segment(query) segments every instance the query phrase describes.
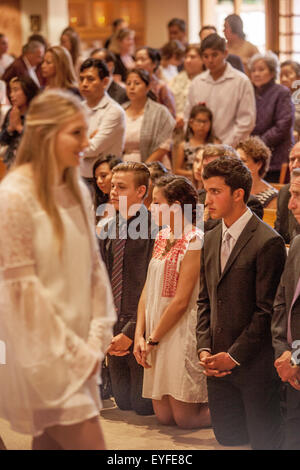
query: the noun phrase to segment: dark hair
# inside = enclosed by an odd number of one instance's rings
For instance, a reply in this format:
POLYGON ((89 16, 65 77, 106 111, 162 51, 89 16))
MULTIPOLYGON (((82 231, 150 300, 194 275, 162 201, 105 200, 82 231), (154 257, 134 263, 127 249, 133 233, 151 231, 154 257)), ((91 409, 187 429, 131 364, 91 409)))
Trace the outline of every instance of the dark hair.
POLYGON ((94 163, 93 168, 93 177, 94 181, 93 182, 95 193, 95 208, 109 200, 109 195, 103 193, 99 188, 96 181, 96 177, 95 174, 97 169, 101 164, 106 163, 107 163, 110 169, 114 168, 116 166, 121 163, 123 163, 121 159, 113 155, 109 155, 100 158, 94 163))
POLYGON ((154 71, 156 71, 159 66, 161 60, 161 56, 160 52, 156 49, 148 46, 142 46, 144 47, 140 47, 137 51, 138 52, 141 50, 146 50, 149 58, 155 65, 155 67, 154 71))
POLYGON ((247 203, 249 198, 252 185, 252 178, 251 173, 244 163, 239 159, 233 157, 225 156, 221 156, 221 157, 211 162, 204 167, 202 175, 202 179, 206 180, 213 177, 219 177, 224 178, 225 185, 229 186, 232 194, 237 189, 244 189, 244 202, 247 203))
POLYGON ((11 87, 11 84, 16 83, 20 83, 22 90, 26 97, 27 101, 27 106, 28 106, 31 100, 37 95, 39 91, 39 87, 37 85, 30 77, 26 76, 17 76, 19 77, 14 77, 10 80, 9 84, 11 87))
MULTIPOLYGON (((190 113, 189 120, 196 118, 196 116, 200 113, 205 113, 208 117, 210 121, 211 126, 206 138, 206 143, 213 143, 215 139, 215 137, 213 134, 212 127, 213 119, 213 115, 211 110, 203 104, 198 104, 193 106, 190 113)), ((189 121, 188 122, 186 136, 186 140, 188 140, 190 136, 190 135, 194 133, 189 125, 189 121)))
POLYGON ((200 45, 195 43, 196 44, 189 44, 186 48, 185 54, 187 54, 189 51, 194 50, 196 51, 199 56, 201 56, 200 45))
POLYGON ((103 52, 105 57, 104 59, 103 59, 105 63, 113 62, 115 65, 116 59, 116 57, 114 53, 109 50, 105 48, 95 48, 90 54, 90 58, 94 58, 92 56, 97 53, 103 52))
POLYGON ((182 32, 186 32, 186 22, 182 19, 176 18, 172 18, 168 23, 168 28, 172 27, 173 26, 177 26, 182 32))
POLYGON ((80 67, 80 72, 82 72, 87 69, 93 67, 97 69, 98 75, 101 80, 105 78, 105 77, 109 77, 109 71, 104 61, 99 59, 98 59, 89 58, 84 61, 80 67))
POLYGON ((296 74, 297 78, 299 78, 300 76, 300 64, 298 62, 290 60, 287 60, 280 64, 280 66, 281 68, 285 66, 291 66, 296 74))
POLYGON ((172 40, 167 43, 161 48, 161 56, 167 60, 171 59, 174 55, 177 59, 181 59, 184 55, 186 50, 182 43, 178 40, 172 40))
POLYGON ((224 21, 227 22, 230 27, 232 31, 232 33, 237 34, 241 39, 245 39, 245 34, 243 31, 243 22, 240 16, 236 14, 231 14, 227 16, 224 21))
POLYGON ((201 57, 206 49, 211 49, 218 50, 224 53, 226 50, 226 43, 225 39, 220 36, 216 33, 214 33, 208 36, 201 42, 200 47, 201 57))
MULTIPOLYGON (((144 82, 147 87, 149 86, 150 82, 150 75, 146 70, 142 69, 133 68, 133 69, 128 70, 126 74, 126 79, 125 84, 127 80, 127 77, 128 79, 129 75, 134 74, 138 75, 140 79, 144 82)), ((157 98, 154 93, 150 90, 147 93, 147 97, 152 99, 153 101, 157 101, 157 98)))
POLYGON ((256 163, 261 163, 261 166, 258 172, 259 175, 262 179, 268 171, 271 155, 271 151, 261 139, 257 136, 251 136, 246 139, 238 143, 236 149, 241 149, 249 159, 249 157, 256 163))
POLYGON ((215 26, 213 25, 205 25, 200 29, 199 33, 199 37, 203 31, 208 30, 214 30, 216 34, 217 32, 217 30, 215 26))
POLYGON ((169 173, 169 170, 159 161, 152 161, 154 162, 146 163, 146 164, 150 172, 150 178, 153 184, 159 178, 169 173))
POLYGON ((119 19, 115 19, 112 24, 114 30, 122 23, 126 21, 122 18, 117 18, 119 19))
POLYGON ((164 195, 169 205, 173 204, 177 201, 179 202, 182 210, 185 214, 185 216, 189 216, 189 211, 184 211, 186 205, 192 205, 192 220, 189 221, 193 224, 197 223, 196 222, 198 198, 198 194, 196 190, 191 181, 187 178, 183 176, 168 175, 162 177, 155 181, 154 186, 162 189, 164 195))

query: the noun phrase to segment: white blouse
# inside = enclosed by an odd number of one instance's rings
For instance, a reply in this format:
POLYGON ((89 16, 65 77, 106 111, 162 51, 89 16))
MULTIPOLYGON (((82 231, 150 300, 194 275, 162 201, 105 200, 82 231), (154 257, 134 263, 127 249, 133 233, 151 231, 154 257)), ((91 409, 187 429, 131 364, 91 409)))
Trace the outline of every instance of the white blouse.
MULTIPOLYGON (((97 362, 102 359, 112 336, 112 327, 116 318, 110 286, 105 267, 99 257, 91 222, 87 220, 82 207, 64 184, 53 189, 63 225, 64 232, 61 253, 57 247, 50 219, 37 200, 32 179, 17 170, 10 173, 0 185, 0 340, 6 343, 6 365, 0 365, 0 416, 9 421, 13 429, 18 432, 39 435, 47 427, 59 424, 73 424, 97 415, 101 406, 97 381, 99 373, 88 379, 97 362)), ((90 198, 86 188, 82 186, 84 212, 89 215, 90 198)))

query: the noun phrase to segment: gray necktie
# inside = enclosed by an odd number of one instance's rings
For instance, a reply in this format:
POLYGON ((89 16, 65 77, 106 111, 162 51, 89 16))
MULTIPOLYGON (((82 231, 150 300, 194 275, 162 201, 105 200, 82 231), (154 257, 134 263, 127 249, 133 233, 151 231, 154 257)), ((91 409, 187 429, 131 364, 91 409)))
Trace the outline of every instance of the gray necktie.
POLYGON ((230 255, 231 251, 231 240, 232 238, 229 232, 227 231, 226 231, 223 236, 221 248, 221 272, 223 272, 225 266, 230 255))

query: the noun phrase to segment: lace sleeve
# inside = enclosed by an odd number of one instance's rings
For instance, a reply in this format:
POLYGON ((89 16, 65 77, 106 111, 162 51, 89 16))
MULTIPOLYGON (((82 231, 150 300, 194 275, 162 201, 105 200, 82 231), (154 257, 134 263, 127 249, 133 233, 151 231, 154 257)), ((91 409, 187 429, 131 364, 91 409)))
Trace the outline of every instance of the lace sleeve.
MULTIPOLYGON (((37 276, 35 255, 33 244, 34 229, 33 222, 33 210, 21 192, 17 191, 6 184, 1 184, 0 191, 0 326, 1 338, 9 347, 10 353, 6 368, 11 371, 11 389, 16 388, 16 383, 28 392, 26 399, 33 407, 40 406, 54 406, 64 401, 81 387, 90 375, 101 355, 96 353, 85 341, 68 328, 60 316, 54 301, 37 276)), ((9 389, 9 384, 4 385, 9 389)))
MULTIPOLYGON (((106 268, 100 256, 94 228, 93 218, 90 218, 90 229, 92 236, 93 262, 92 285, 92 319, 89 332, 88 343, 95 351, 100 351, 104 354, 113 336, 112 328, 116 320, 116 316, 113 298, 109 279, 106 268)), ((89 192, 85 186, 83 186, 82 190, 84 201, 88 216, 91 216, 91 198, 89 192)))

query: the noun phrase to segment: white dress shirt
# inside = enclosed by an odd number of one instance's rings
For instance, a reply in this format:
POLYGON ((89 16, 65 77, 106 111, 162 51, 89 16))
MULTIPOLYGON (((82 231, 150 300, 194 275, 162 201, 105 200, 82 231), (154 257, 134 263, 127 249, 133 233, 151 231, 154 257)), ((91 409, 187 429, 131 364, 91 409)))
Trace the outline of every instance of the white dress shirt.
POLYGON ((245 74, 235 69, 227 62, 225 71, 221 77, 214 81, 209 70, 201 73, 193 79, 189 88, 185 112, 185 122, 189 122, 188 121, 192 107, 200 102, 204 102, 213 114, 213 128, 215 136, 224 144, 234 146, 241 140, 248 137, 255 126, 256 114, 255 96, 252 84, 245 74))
POLYGON ((247 224, 251 218, 253 214, 251 210, 247 207, 247 208, 244 214, 240 217, 228 228, 225 223, 223 219, 222 220, 222 240, 226 232, 227 232, 231 235, 230 242, 230 252, 231 252, 237 241, 242 232, 247 224))
POLYGON ((93 137, 89 139, 89 145, 85 152, 80 164, 81 177, 92 178, 92 171, 95 161, 102 156, 111 154, 117 157, 122 157, 123 147, 124 149, 125 127, 125 112, 119 104, 108 96, 106 91, 98 104, 93 108, 88 107, 87 102, 85 104, 88 114, 88 136, 92 135, 97 129, 97 133, 93 137))

